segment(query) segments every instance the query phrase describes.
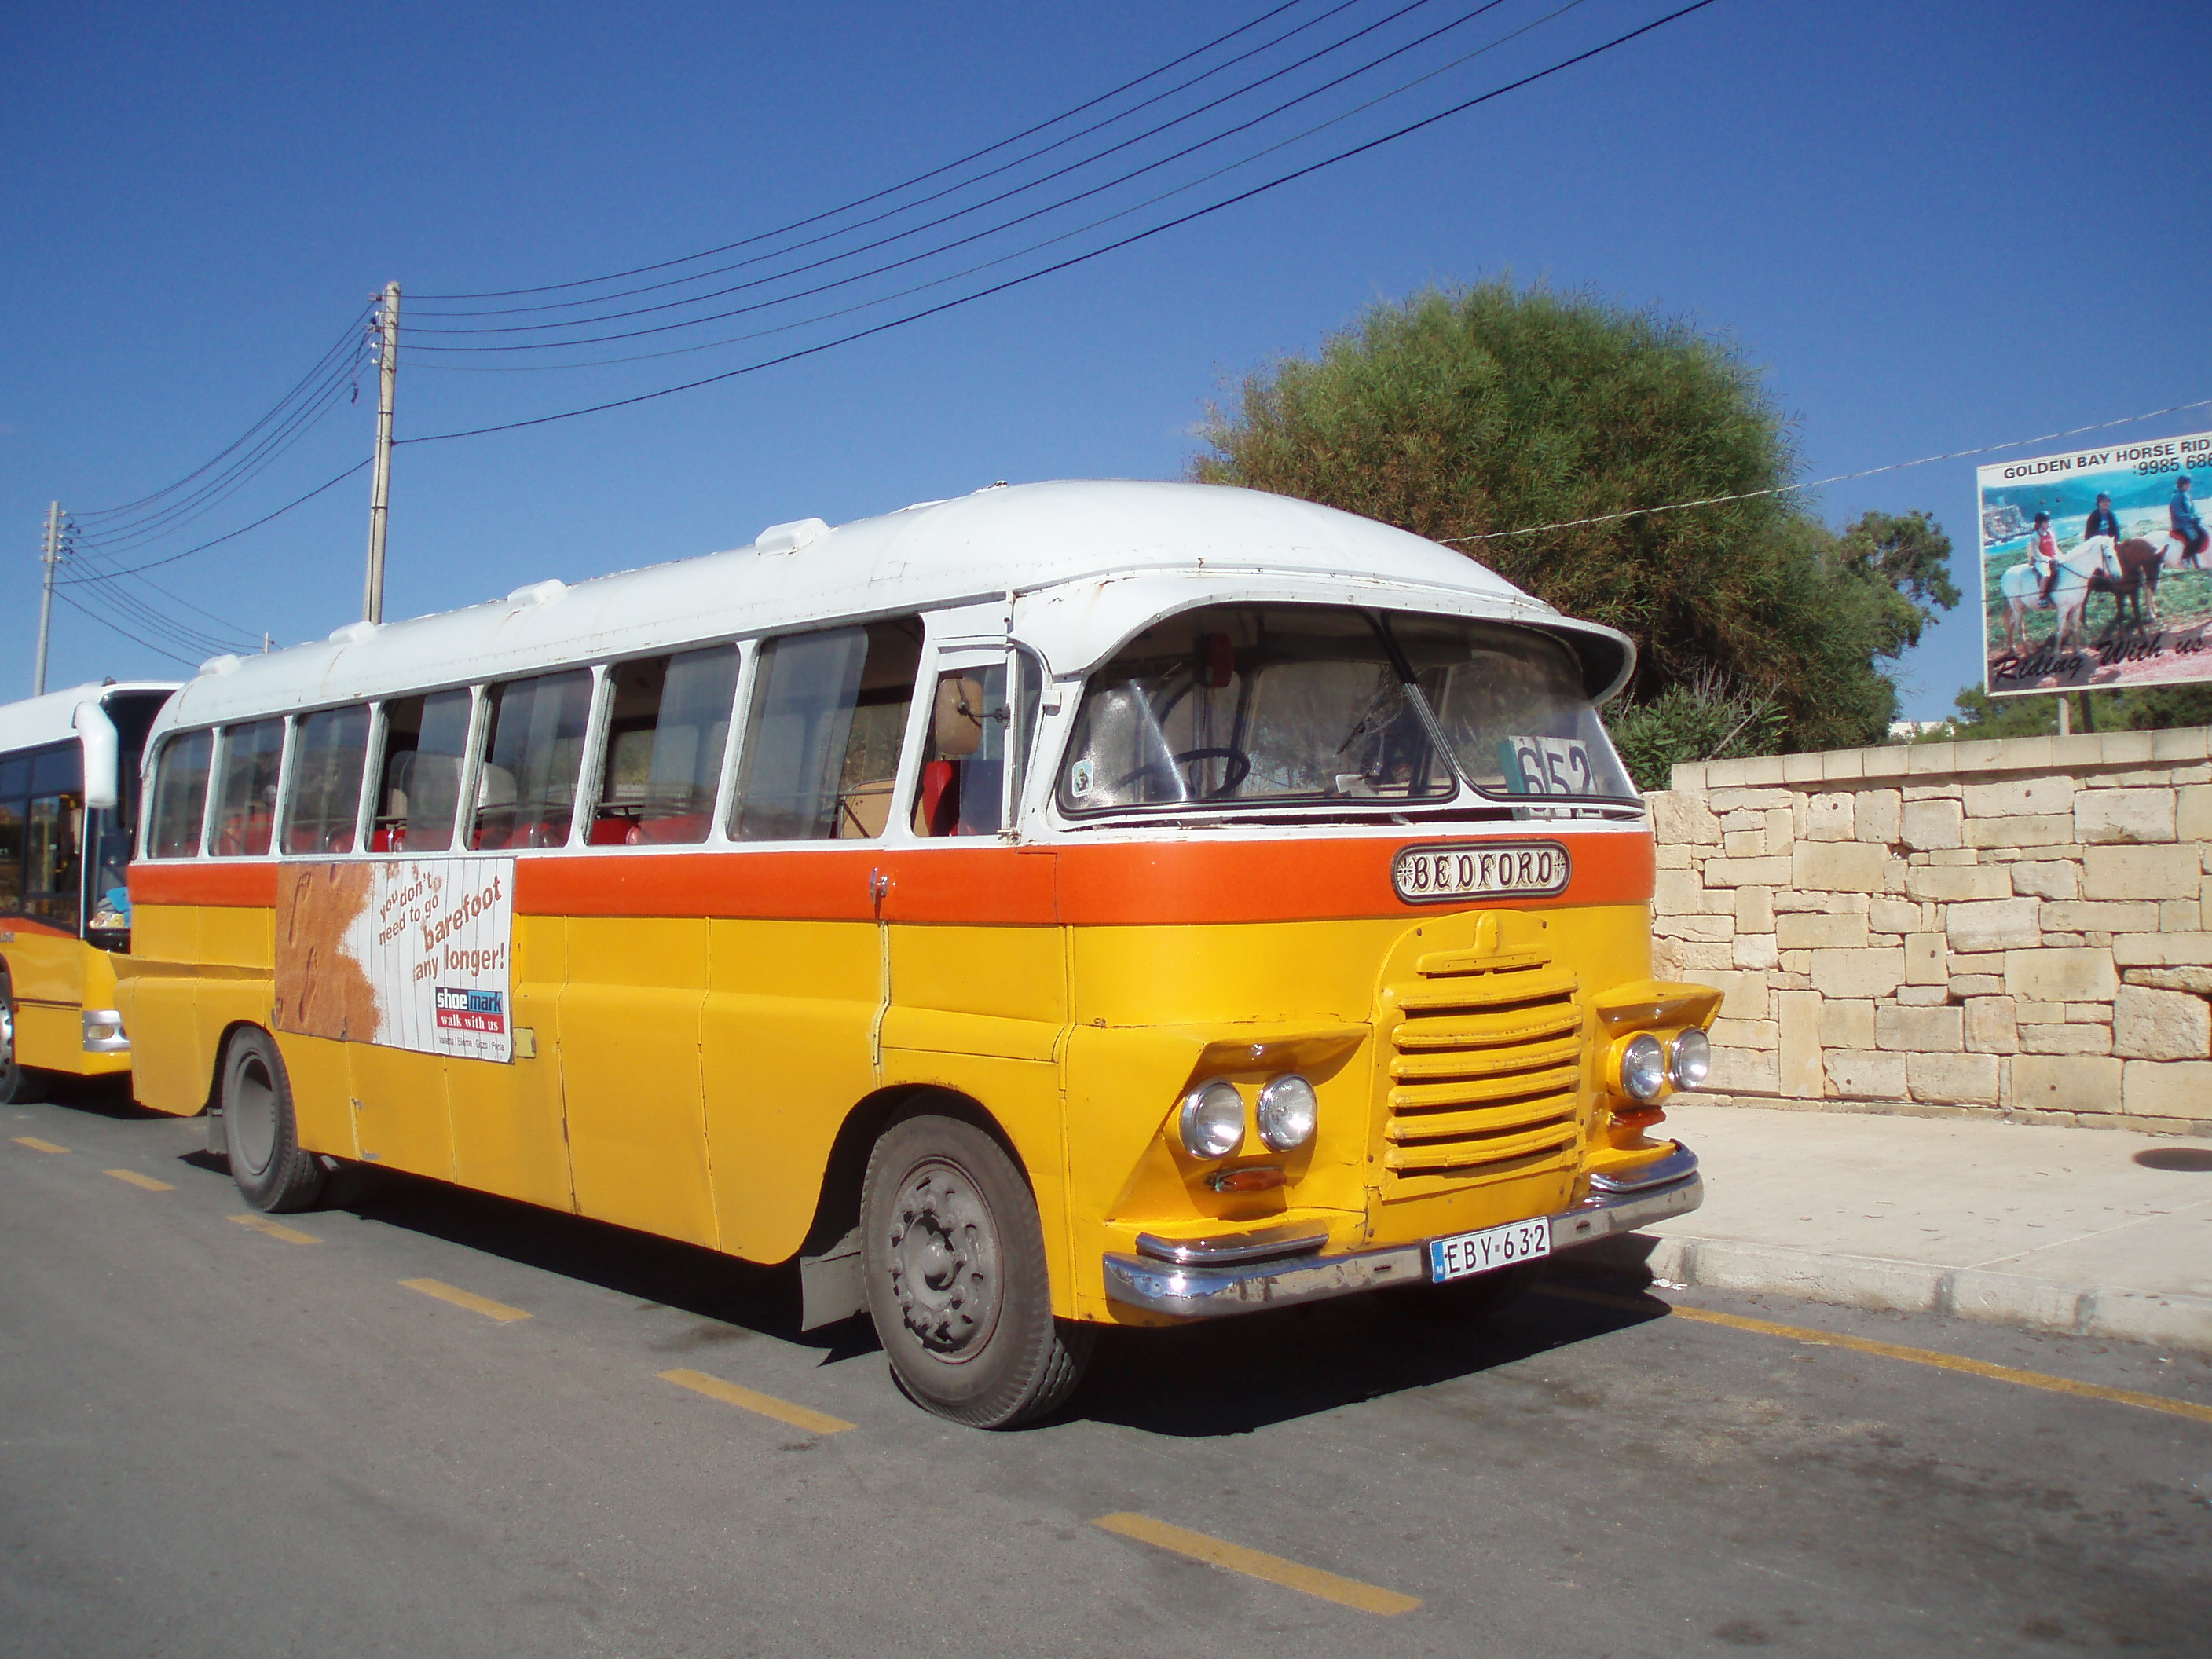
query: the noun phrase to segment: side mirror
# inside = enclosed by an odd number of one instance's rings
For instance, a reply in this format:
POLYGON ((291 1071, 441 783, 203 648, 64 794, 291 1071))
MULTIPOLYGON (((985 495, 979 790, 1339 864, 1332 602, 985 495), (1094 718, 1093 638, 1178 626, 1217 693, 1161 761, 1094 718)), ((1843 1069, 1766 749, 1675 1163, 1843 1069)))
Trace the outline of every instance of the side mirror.
POLYGON ((98 702, 89 700, 76 704, 72 720, 82 749, 84 804, 89 809, 112 809, 119 803, 119 739, 117 730, 98 702))

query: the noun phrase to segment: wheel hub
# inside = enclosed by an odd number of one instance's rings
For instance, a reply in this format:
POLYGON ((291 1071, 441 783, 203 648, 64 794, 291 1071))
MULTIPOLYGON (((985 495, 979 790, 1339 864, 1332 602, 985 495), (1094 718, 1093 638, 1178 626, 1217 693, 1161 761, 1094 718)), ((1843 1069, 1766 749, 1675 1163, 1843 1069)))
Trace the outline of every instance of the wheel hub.
POLYGON ((224 1103, 229 1148, 252 1175, 258 1176, 268 1167, 275 1152, 277 1137, 277 1101, 274 1082, 259 1056, 248 1053, 237 1060, 224 1103))
POLYGON ((964 1170, 934 1159, 913 1170, 899 1188, 891 1218, 889 1257, 893 1295, 906 1328, 924 1347, 947 1362, 961 1363, 981 1348, 997 1323, 1000 1293, 1000 1249, 994 1221, 982 1195, 964 1170))

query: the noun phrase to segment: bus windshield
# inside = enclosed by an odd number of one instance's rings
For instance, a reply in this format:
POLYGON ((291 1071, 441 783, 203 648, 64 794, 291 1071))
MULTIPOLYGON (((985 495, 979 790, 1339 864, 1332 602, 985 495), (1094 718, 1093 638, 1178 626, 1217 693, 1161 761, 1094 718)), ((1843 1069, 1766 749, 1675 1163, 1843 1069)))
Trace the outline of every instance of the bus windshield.
POLYGON ((1200 805, 1437 804, 1453 798, 1462 780, 1483 794, 1517 803, 1560 796, 1635 799, 1565 645, 1535 630, 1467 619, 1318 606, 1207 606, 1154 623, 1091 676, 1058 784, 1059 805, 1070 814, 1200 805))

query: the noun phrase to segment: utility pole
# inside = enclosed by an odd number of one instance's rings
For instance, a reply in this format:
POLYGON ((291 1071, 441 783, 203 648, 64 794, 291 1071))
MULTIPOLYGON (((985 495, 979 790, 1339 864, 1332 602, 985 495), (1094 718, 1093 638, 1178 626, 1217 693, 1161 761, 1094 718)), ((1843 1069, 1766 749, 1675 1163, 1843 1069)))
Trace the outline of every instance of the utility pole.
POLYGON ((394 281, 386 284, 376 319, 376 330, 380 337, 380 397, 373 469, 364 619, 371 623, 381 622, 397 356, 400 285, 394 281))
POLYGON ((33 696, 44 695, 46 690, 52 608, 56 568, 61 558, 62 514, 58 501, 52 501, 46 521, 42 549, 42 562, 45 565, 41 609, 34 669, 33 696))

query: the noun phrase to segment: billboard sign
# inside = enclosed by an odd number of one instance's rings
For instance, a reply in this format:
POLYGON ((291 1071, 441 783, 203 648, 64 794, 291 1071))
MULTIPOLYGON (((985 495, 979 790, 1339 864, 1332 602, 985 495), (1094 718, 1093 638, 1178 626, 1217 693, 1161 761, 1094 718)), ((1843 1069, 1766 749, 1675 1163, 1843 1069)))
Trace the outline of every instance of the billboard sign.
POLYGON ((2212 509, 2199 498, 2212 491, 2212 432, 1995 464, 1978 469, 1986 690, 1993 696, 2212 680, 2212 509))
POLYGON ((283 1031, 503 1063, 511 1060, 512 896, 514 860, 509 856, 283 864, 278 867, 275 1024, 283 1031))

